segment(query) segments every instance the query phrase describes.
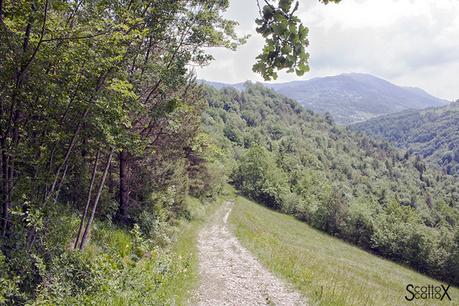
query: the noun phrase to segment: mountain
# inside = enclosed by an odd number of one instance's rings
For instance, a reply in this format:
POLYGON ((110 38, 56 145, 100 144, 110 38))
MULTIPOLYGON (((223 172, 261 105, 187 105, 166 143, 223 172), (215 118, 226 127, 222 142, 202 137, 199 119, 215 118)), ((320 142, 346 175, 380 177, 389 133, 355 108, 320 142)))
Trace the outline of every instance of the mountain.
POLYGON ((449 105, 438 108, 431 108, 423 110, 411 110, 379 117, 360 123, 353 125, 352 128, 366 133, 370 135, 382 138, 393 143, 397 146, 404 149, 440 166, 448 174, 459 176, 459 100, 449 105))
POLYGON ((226 84, 228 83, 217 82, 205 80, 200 79, 202 80, 198 80, 198 82, 202 83, 217 89, 219 90, 221 89, 231 87, 229 88, 234 88, 240 91, 244 89, 245 87, 244 83, 226 84))
POLYGON ((459 181, 426 164, 421 159, 397 149, 389 144, 336 124, 326 116, 304 109, 299 103, 259 84, 247 84, 243 91, 227 88, 220 90, 209 87, 206 92, 208 107, 202 117, 202 127, 204 134, 210 135, 211 141, 206 141, 216 154, 217 165, 205 178, 209 180, 222 169, 228 169, 229 180, 240 193, 268 207, 291 215, 319 229, 384 257, 410 265, 418 271, 459 284, 456 254, 456 243, 453 237, 459 223, 459 181))
MULTIPOLYGON (((442 106, 448 103, 448 101, 437 98, 418 88, 406 87, 400 87, 382 79, 368 74, 351 73, 300 81, 296 81, 284 83, 265 83, 264 85, 283 95, 296 100, 307 108, 319 113, 330 113, 337 124, 350 124, 363 121, 375 117, 386 114, 394 113, 409 109, 422 109, 430 107, 442 106)), ((224 87, 233 87, 239 90, 243 89, 244 83, 230 84, 207 82, 211 86, 220 89, 224 87)))
POLYGON ((400 87, 384 80, 371 75, 365 74, 350 73, 335 76, 312 79, 308 81, 298 81, 279 84, 269 84, 268 86, 282 94, 298 101, 307 108, 320 113, 329 112, 338 124, 348 124, 362 121, 385 114, 393 113, 409 109, 420 109, 437 106, 445 105, 447 102, 432 96, 421 89, 400 87))

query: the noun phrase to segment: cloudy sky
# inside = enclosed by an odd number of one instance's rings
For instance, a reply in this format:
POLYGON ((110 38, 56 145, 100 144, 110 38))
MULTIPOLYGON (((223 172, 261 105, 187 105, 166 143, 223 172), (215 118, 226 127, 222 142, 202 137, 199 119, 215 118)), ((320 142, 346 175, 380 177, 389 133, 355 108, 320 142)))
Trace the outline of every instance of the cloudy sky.
MULTIPOLYGON (((280 73, 277 82, 282 82, 338 74, 348 72, 362 72, 374 74, 399 85, 420 87, 439 97, 451 100, 459 98, 459 0, 344 0, 339 4, 322 5, 316 0, 301 0, 299 14, 303 22, 310 30, 309 38, 310 42, 309 52, 311 57, 310 62, 311 71, 300 78, 293 74, 280 73)), ((222 49, 214 49, 210 51, 216 59, 208 66, 196 70, 199 78, 230 83, 252 80, 262 81, 261 77, 251 71, 255 58, 263 46, 263 41, 255 31, 254 21, 258 13, 256 0, 230 0, 231 6, 226 16, 239 22, 238 33, 252 35, 247 44, 234 52, 222 49)))

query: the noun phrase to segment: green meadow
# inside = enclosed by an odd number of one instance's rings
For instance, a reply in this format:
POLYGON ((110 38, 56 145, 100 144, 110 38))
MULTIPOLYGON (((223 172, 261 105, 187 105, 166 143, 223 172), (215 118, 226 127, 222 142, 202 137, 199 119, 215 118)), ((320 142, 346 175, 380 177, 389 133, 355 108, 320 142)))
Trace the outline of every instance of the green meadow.
POLYGON ((278 276, 291 283, 307 297, 310 304, 317 305, 459 305, 459 289, 451 287, 448 291, 452 301, 445 297, 443 301, 431 300, 414 300, 410 302, 406 300, 405 296, 411 297, 410 293, 406 291, 406 286, 410 284, 417 285, 440 285, 441 283, 408 268, 369 253, 329 235, 325 234, 290 216, 273 211, 242 197, 236 197, 236 203, 230 218, 230 223, 237 237, 264 265, 278 276))

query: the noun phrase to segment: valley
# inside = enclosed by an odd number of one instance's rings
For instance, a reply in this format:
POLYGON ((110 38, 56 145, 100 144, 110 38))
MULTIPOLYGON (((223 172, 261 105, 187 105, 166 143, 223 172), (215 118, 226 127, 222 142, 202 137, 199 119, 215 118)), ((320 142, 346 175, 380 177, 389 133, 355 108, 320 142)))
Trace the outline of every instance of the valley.
POLYGON ((227 153, 226 158, 220 160, 223 166, 233 170, 229 177, 230 182, 244 195, 270 208, 292 215, 314 227, 392 260, 407 264, 430 275, 455 281, 457 273, 455 241, 458 237, 455 231, 459 214, 459 193, 458 182, 453 176, 443 175, 440 170, 417 157, 398 150, 389 144, 335 124, 328 118, 304 109, 300 104, 258 84, 248 84, 243 92, 228 87, 221 90, 208 89, 207 97, 209 108, 202 118, 205 130, 214 137, 217 146, 227 153), (450 257, 446 260, 444 252, 447 248, 450 257))

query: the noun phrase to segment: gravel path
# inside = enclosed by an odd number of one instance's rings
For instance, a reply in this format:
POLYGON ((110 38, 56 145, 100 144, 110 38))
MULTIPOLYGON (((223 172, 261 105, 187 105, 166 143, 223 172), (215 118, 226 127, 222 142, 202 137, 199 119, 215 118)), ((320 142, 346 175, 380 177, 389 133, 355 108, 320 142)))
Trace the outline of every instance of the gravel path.
POLYGON ((199 257, 199 267, 201 282, 199 287, 192 300, 194 305, 306 305, 302 296, 294 291, 286 284, 271 274, 245 249, 228 229, 227 220, 234 203, 228 200, 212 217, 210 221, 200 232, 198 241, 199 257))

